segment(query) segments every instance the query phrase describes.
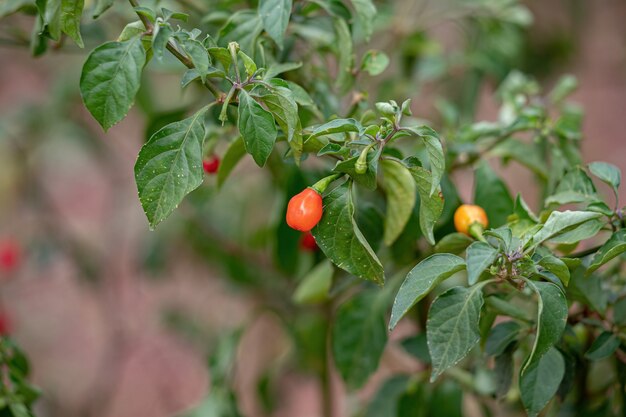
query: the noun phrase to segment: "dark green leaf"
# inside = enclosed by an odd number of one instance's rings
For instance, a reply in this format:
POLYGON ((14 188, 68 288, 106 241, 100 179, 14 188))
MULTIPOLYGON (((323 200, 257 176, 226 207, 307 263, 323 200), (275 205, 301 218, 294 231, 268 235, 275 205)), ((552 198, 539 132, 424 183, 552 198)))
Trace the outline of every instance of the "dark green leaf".
POLYGON ((510 344, 514 342, 519 335, 521 327, 516 321, 507 321, 505 322, 501 322, 492 329, 487 339, 485 350, 488 355, 502 355, 510 344))
POLYGON ((383 291, 373 290, 360 293, 340 306, 338 310, 332 333, 332 348, 336 366, 349 388, 360 388, 378 367, 379 361, 387 341, 387 334, 385 324, 386 298, 383 291))
POLYGON ((600 360, 606 358, 610 356, 616 351, 620 344, 620 339, 614 334, 608 331, 604 331, 595 339, 593 343, 589 349, 585 354, 585 358, 595 361, 600 360))
POLYGON ((602 286, 602 280, 595 276, 586 277, 583 272, 584 268, 581 267, 571 273, 570 283, 567 289, 568 297, 576 300, 588 306, 592 309, 603 314, 606 310, 608 299, 608 293, 602 286))
POLYGON ((273 149, 277 136, 277 130, 273 116, 252 98, 246 91, 242 89, 239 94, 238 121, 238 127, 244 141, 246 151, 251 154, 258 166, 264 166, 273 149))
POLYGON ((513 213, 513 200, 505 184, 495 173, 490 167, 487 162, 482 161, 479 165, 475 172, 474 197, 474 202, 485 209, 489 222, 489 226, 493 228, 499 227, 506 223, 508 216, 513 213))
POLYGON ((430 307, 427 323, 427 335, 430 354, 433 366, 430 380, 432 382, 447 369, 462 360, 476 344, 480 338, 479 324, 480 314, 483 303, 482 289, 488 280, 469 288, 461 287, 453 287, 437 297, 430 307))
POLYGON ((146 56, 144 48, 139 37, 123 42, 108 42, 94 49, 88 58, 83 67, 80 83, 80 90, 85 106, 105 130, 107 130, 124 118, 132 105, 140 85, 141 73, 145 62, 146 56))
POLYGON ((152 229, 170 215, 188 193, 194 190, 201 184, 203 179, 202 160, 202 149, 205 130, 204 125, 204 116, 206 112, 204 108, 191 117, 181 121, 172 123, 157 131, 143 147, 140 151, 134 168, 139 198, 152 229))
POLYGON ((354 157, 347 160, 338 162, 333 171, 336 172, 346 173, 359 184, 371 190, 377 189, 377 179, 378 165, 381 149, 378 148, 369 152, 367 156, 367 169, 365 173, 361 174, 356 172, 356 163, 359 157, 354 157))
POLYGON ((315 128, 315 129, 309 137, 313 137, 327 135, 335 133, 350 132, 360 132, 362 128, 361 124, 355 119, 350 118, 348 119, 335 119, 322 125, 315 128))
POLYGON ((398 161, 389 159, 381 161, 381 165, 383 174, 382 186, 387 196, 387 209, 385 219, 384 243, 388 246, 392 244, 403 231, 411 215, 416 199, 416 187, 412 176, 408 169, 405 165, 398 161))
POLYGON ((557 257, 549 255, 542 258, 538 263, 538 264, 558 277, 566 287, 569 283, 570 277, 570 273, 569 269, 565 263, 557 257))
POLYGON ((558 350, 554 348, 550 348, 542 357, 534 361, 520 376, 520 392, 523 403, 528 413, 529 417, 536 417, 539 413, 556 393, 559 386, 563 378, 565 370, 565 364, 562 356, 558 350))
POLYGON ((293 98, 290 90, 283 87, 276 87, 270 92, 264 92, 259 96, 263 102, 274 116, 275 120, 283 131, 287 139, 293 154, 296 161, 300 161, 303 147, 302 130, 300 120, 298 114, 298 108, 296 103, 293 98))
POLYGON ((446 253, 459 254, 466 250, 469 245, 474 242, 474 239, 464 234, 460 233, 452 233, 445 236, 435 245, 434 250, 437 253, 446 253))
POLYGON ((427 338, 425 333, 420 333, 415 336, 405 339, 401 343, 404 350, 421 361, 422 362, 427 364, 431 363, 430 355, 428 349, 427 338))
POLYGON ((546 352, 548 352, 560 339, 567 321, 568 311, 567 299, 559 287, 554 284, 547 282, 539 282, 526 280, 526 282, 538 295, 538 315, 536 335, 531 352, 522 368, 522 375, 530 367, 534 366, 546 352))
POLYGON ((505 396, 508 392, 512 384, 514 367, 515 364, 513 354, 514 350, 511 346, 501 354, 496 356, 494 360, 495 364, 494 369, 495 382, 497 389, 495 394, 499 397, 505 396))
POLYGON ((497 258, 499 251, 486 243, 477 241, 471 244, 467 249, 467 268, 468 284, 471 286, 477 282, 483 272, 489 268, 497 258))
POLYGON ((355 209, 352 197, 351 181, 347 181, 342 185, 337 187, 324 197, 324 209, 322 218, 318 224, 312 231, 319 247, 334 264, 355 276, 364 279, 380 284, 384 283, 384 275, 382 265, 356 224, 353 217, 355 209))
POLYGON ((421 167, 411 167, 411 173, 416 183, 418 193, 420 198, 419 217, 420 229, 430 244, 435 244, 435 239, 433 230, 442 213, 444 205, 443 195, 439 187, 435 188, 435 193, 431 193, 431 188, 434 181, 431 172, 421 167))
POLYGON ((292 6, 292 0, 259 0, 258 12, 265 30, 268 34, 277 44, 282 49, 283 47, 284 35, 288 25, 292 6))
POLYGON ((435 254, 425 259, 415 266, 408 274, 398 292, 395 299, 392 310, 388 329, 393 330, 401 318, 419 301, 423 298, 440 283, 465 268, 465 263, 463 259, 457 256, 449 254, 435 254))
POLYGON ((406 375, 398 375, 400 376, 395 376, 385 381, 367 406, 365 417, 380 417, 384 415, 397 416, 398 403, 402 395, 406 392, 409 385, 409 377, 406 375))
POLYGON ((231 143, 224 154, 220 163, 217 175, 217 184, 218 188, 222 186, 239 161, 241 160, 246 153, 245 146, 242 138, 239 137, 231 143))

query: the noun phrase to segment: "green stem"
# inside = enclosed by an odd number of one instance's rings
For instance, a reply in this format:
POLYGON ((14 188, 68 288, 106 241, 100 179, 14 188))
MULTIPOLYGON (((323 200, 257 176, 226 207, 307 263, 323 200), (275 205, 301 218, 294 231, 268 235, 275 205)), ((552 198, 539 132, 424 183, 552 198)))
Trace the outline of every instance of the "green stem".
POLYGON ((321 194, 325 191, 329 184, 344 175, 343 173, 336 173, 323 178, 310 187, 311 188, 320 194, 321 194))
MULTIPOLYGON (((166 45, 166 47, 183 65, 192 70, 195 66, 190 58, 180 51, 173 41, 169 40, 166 45)), ((205 87, 213 94, 215 98, 220 98, 224 94, 218 87, 213 84, 209 80, 205 80, 204 83, 205 87)), ((150 20, 143 14, 137 13, 144 26, 148 32, 153 33, 154 31, 154 26, 150 20)), ((129 3, 135 8, 140 6, 137 0, 129 0, 129 3)))

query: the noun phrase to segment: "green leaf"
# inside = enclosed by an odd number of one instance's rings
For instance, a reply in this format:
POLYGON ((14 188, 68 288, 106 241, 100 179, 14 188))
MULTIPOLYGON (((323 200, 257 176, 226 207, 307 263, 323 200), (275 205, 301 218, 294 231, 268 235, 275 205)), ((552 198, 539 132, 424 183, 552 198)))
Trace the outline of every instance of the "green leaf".
POLYGON ((577 167, 569 170, 559 182, 554 194, 546 199, 546 204, 557 204, 561 205, 574 203, 593 202, 598 201, 596 189, 591 179, 581 168, 577 167))
POLYGON ((528 413, 529 417, 536 417, 539 413, 556 393, 565 373, 565 363, 562 356, 558 350, 554 348, 550 348, 542 357, 535 361, 520 375, 520 392, 522 401, 528 413))
POLYGON ((542 258, 538 263, 541 266, 558 277, 566 287, 569 283, 570 277, 570 273, 569 269, 565 263, 560 259, 552 255, 549 255, 542 258))
POLYGON ((550 100, 554 103, 557 104, 561 102, 568 96, 578 88, 578 82, 575 76, 567 75, 562 77, 561 77, 555 86, 552 90, 549 95, 550 100))
POLYGON ((263 102, 274 116, 275 120, 283 131, 286 137, 296 161, 300 161, 302 153, 303 147, 302 129, 298 113, 298 107, 289 89, 282 87, 276 87, 271 91, 262 92, 259 96, 263 102))
POLYGON ((622 229, 613 234, 602 246, 594 256, 587 270, 586 275, 589 275, 603 265, 626 251, 626 230, 622 229))
POLYGON ((206 80, 206 77, 209 72, 210 60, 208 52, 202 43, 196 40, 192 39, 186 39, 182 44, 183 49, 191 59, 203 82, 206 80))
POLYGON ((532 240, 533 246, 537 246, 547 240, 553 239, 577 228, 583 224, 592 220, 596 220, 602 216, 601 214, 593 212, 577 211, 569 211, 556 211, 552 212, 542 227, 534 236, 532 240))
POLYGON ((60 17, 62 0, 42 0, 44 1, 37 0, 36 3, 43 21, 42 33, 54 40, 59 40, 61 35, 60 17))
POLYGON ((359 157, 354 157, 346 160, 338 162, 333 171, 336 172, 347 173, 354 181, 368 189, 373 190, 377 188, 377 175, 379 158, 381 153, 381 148, 378 148, 369 152, 367 156, 367 169, 365 173, 361 174, 356 172, 356 163, 359 157))
POLYGON ((596 276, 586 277, 583 272, 584 268, 581 267, 573 272, 571 275, 570 283, 567 289, 568 294, 568 298, 578 301, 596 311, 604 315, 607 307, 609 291, 603 288, 602 283, 602 279, 596 276))
POLYGON ((613 322, 618 326, 622 326, 626 325, 626 297, 618 299, 613 306, 613 322))
POLYGON ((467 247, 474 242, 474 239, 464 234, 460 233, 452 233, 445 236, 435 245, 434 250, 437 253, 446 253, 459 254, 466 250, 467 247))
POLYGON ((146 55, 141 39, 137 37, 124 42, 107 42, 93 50, 84 64, 80 81, 80 89, 83 102, 92 115, 106 131, 125 117, 133 103, 140 84, 142 70, 145 63, 146 55))
POLYGON ((260 16, 255 12, 251 10, 241 10, 231 15, 231 16, 224 26, 220 29, 218 43, 222 47, 226 47, 231 42, 238 42, 240 49, 250 56, 254 56, 255 47, 257 39, 263 28, 263 24, 260 16))
POLYGON ((433 366, 430 381, 434 382, 444 371, 457 363, 467 355, 480 339, 479 321, 483 300, 482 288, 490 281, 484 281, 470 288, 460 287, 453 287, 437 297, 430 307, 426 326, 429 350, 433 366))
POLYGON ((171 123, 156 132, 140 150, 134 169, 139 198, 152 230, 161 222, 169 216, 180 203, 186 195, 201 185, 203 179, 202 160, 202 149, 205 131, 204 126, 204 119, 207 109, 203 108, 193 116, 178 122, 171 123))
POLYGON ((617 349, 620 345, 620 339, 614 334, 612 332, 604 331, 595 339, 593 343, 589 349, 585 354, 585 358, 594 361, 600 360, 608 357, 612 355, 617 349))
POLYGON ((235 141, 231 142, 223 156, 218 169, 217 178, 217 185, 219 189, 224 183, 237 164, 243 157, 246 154, 245 145, 242 137, 238 137, 235 141))
POLYGON ((248 77, 252 77, 256 72, 257 70, 257 66, 255 62, 246 54, 242 51, 240 50, 237 55, 240 57, 243 62, 246 73, 248 77))
MULTIPOLYGON (((274 79, 278 75, 283 74, 281 73, 292 71, 299 68, 303 66, 302 62, 286 62, 284 63, 275 63, 270 65, 265 72, 263 76, 263 80, 269 80, 274 79)), ((286 84, 291 90, 291 84, 295 84, 290 82, 286 84)), ((286 81, 287 80, 280 80, 286 82, 286 81)))
POLYGON ((597 177, 602 181, 612 187, 616 193, 621 183, 621 172, 619 168, 615 165, 604 162, 591 162, 588 166, 591 173, 597 177))
POLYGON ((239 94, 238 121, 238 128, 243 138, 246 150, 260 167, 264 166, 272 151, 277 137, 277 130, 273 116, 252 98, 246 91, 242 89, 239 94))
POLYGON ((506 160, 511 159, 530 169, 544 180, 546 180, 548 176, 545 163, 539 145, 534 143, 529 143, 513 138, 509 138, 494 147, 489 153, 491 155, 500 157, 506 160))
POLYGON ((350 118, 348 119, 335 119, 322 125, 315 128, 310 137, 314 137, 327 135, 336 133, 353 132, 360 132, 362 128, 361 124, 355 119, 350 118))
POLYGON ((336 366, 349 388, 359 388, 366 382, 368 378, 377 368, 387 340, 387 335, 385 324, 386 297, 383 296, 386 292, 374 290, 361 292, 339 307, 332 332, 332 348, 336 366))
POLYGON ((96 0, 96 6, 93 13, 93 18, 96 19, 112 6, 115 0, 96 0))
POLYGON ((468 284, 471 286, 477 282, 483 272, 491 266, 499 254, 499 251, 488 244, 484 242, 476 241, 467 248, 467 268, 468 284))
POLYGON ((388 159, 380 162, 382 168, 383 176, 382 185, 387 196, 387 209, 385 219, 384 243, 388 246, 392 244, 403 231, 411 215, 416 199, 416 187, 412 176, 409 170, 400 162, 388 159))
POLYGON ((378 284, 384 284, 384 274, 382 265, 354 221, 354 205, 352 195, 351 181, 347 181, 331 191, 323 200, 324 208, 322 219, 312 231, 318 245, 327 257, 338 267, 359 278, 372 281, 378 284))
POLYGON ((341 94, 347 93, 353 85, 355 78, 353 74, 354 58, 353 44, 350 30, 345 20, 338 18, 333 19, 336 36, 335 47, 338 58, 338 73, 336 79, 335 86, 341 94))
POLYGON ((526 282, 538 295, 538 315, 536 335, 531 352, 522 368, 522 375, 560 340, 567 321, 568 311, 567 299, 559 287, 552 283, 526 280, 526 282))
POLYGON ((173 33, 173 32, 169 24, 156 24, 155 27, 155 33, 152 38, 152 48, 154 52, 155 57, 159 60, 163 59, 165 49, 173 33))
POLYGON ((379 417, 383 415, 398 416, 397 411, 399 402, 402 396, 408 389, 410 381, 408 375, 397 375, 385 381, 367 406, 367 410, 364 417, 379 417))
POLYGON ((389 331, 393 330, 401 318, 418 302, 422 299, 440 283, 465 268, 465 263, 463 259, 457 256, 449 254, 434 254, 417 264, 407 275, 396 296, 392 309, 389 325, 389 331))
POLYGON ((433 230, 443 211, 444 203, 443 195, 439 187, 436 188, 437 193, 431 193, 431 187, 433 183, 432 173, 420 167, 412 167, 410 171, 416 183, 418 193, 420 197, 419 216, 420 229, 430 244, 434 244, 435 242, 433 230))
POLYGON ((372 0, 351 0, 357 14, 357 18, 360 25, 363 31, 366 41, 370 41, 369 40, 373 32, 373 23, 375 18, 377 14, 377 10, 372 0))
POLYGON ((61 30, 65 33, 82 49, 84 46, 80 31, 80 23, 85 0, 61 0, 61 11, 60 20, 61 30))
POLYGON ((495 228, 499 227, 507 222, 507 217, 513 213, 514 204, 507 187, 491 168, 487 162, 482 161, 479 165, 475 172, 474 195, 474 203, 484 208, 488 218, 490 227, 495 228))
POLYGON ((366 52, 362 59, 361 66, 361 70, 366 72, 372 76, 376 76, 382 73, 388 66, 390 61, 388 56, 384 52, 375 50, 370 50, 366 52))
POLYGON ((407 338, 402 340, 401 344, 405 351, 418 359, 422 362, 426 364, 430 364, 431 362, 430 354, 429 354, 427 341, 426 334, 422 332, 412 337, 407 338))
POLYGON ((288 25, 291 13, 292 5, 292 0, 259 0, 258 12, 263 24, 263 27, 267 33, 276 43, 280 49, 283 49, 284 39, 284 35, 288 25))
POLYGON ((0 18, 7 16, 16 12, 21 8, 26 6, 35 5, 35 0, 4 0, 0 5, 0 18))
POLYGON ((485 347, 485 352, 489 355, 499 355, 503 354, 510 344, 514 342, 518 338, 521 328, 521 327, 516 321, 506 321, 498 324, 492 329, 487 339, 485 347))
POLYGON ((297 304, 301 305, 308 304, 316 304, 322 302, 327 299, 328 293, 331 287, 334 270, 331 262, 325 259, 312 269, 300 282, 293 295, 293 301, 297 304))
POLYGON ((439 136, 436 131, 427 126, 417 126, 419 127, 404 128, 402 129, 410 132, 423 139, 428 155, 429 162, 432 173, 432 183, 431 185, 430 194, 433 194, 437 187, 438 187, 445 172, 445 157, 439 136))

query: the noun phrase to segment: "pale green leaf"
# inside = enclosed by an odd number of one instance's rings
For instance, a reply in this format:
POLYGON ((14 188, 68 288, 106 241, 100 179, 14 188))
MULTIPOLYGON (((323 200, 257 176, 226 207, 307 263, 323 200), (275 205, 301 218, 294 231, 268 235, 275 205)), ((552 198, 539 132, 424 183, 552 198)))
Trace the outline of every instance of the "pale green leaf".
POLYGON ((538 245, 544 242, 544 241, 553 239, 572 230, 577 228, 583 224, 590 221, 595 220, 602 216, 600 213, 580 211, 556 211, 552 212, 542 227, 534 236, 532 240, 534 246, 538 245))
POLYGON ((377 10, 372 0, 351 0, 357 14, 358 21, 363 31, 366 40, 369 40, 373 32, 373 23, 375 18, 377 14, 377 10))

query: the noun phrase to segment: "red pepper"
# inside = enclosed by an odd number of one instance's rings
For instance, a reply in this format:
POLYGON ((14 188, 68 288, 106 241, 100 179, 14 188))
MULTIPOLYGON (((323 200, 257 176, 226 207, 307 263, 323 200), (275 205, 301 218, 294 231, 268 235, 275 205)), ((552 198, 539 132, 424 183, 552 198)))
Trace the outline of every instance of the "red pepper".
POLYGON ((286 218, 287 224, 292 228, 304 232, 308 232, 318 224, 322 216, 323 209, 321 195, 312 188, 308 188, 300 193, 292 197, 288 204, 286 218))

